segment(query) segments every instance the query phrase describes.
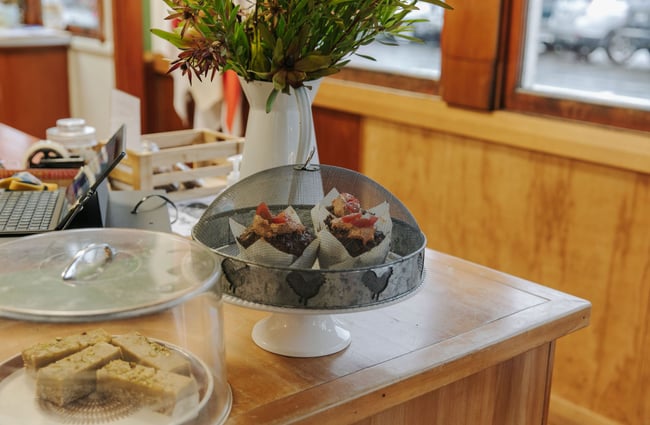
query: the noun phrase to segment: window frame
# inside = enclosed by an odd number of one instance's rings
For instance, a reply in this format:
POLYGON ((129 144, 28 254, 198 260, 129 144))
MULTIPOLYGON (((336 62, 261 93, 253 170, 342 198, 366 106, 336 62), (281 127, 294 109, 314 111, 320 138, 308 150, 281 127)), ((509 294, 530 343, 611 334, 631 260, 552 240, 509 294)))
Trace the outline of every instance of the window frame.
POLYGON ((507 39, 507 56, 504 80, 501 109, 518 112, 549 116, 641 131, 650 131, 650 112, 640 109, 606 105, 565 98, 554 97, 540 93, 525 90, 520 88, 520 78, 523 69, 527 14, 529 1, 520 1, 508 0, 511 11, 506 21, 510 30, 507 39))
MULTIPOLYGON (((485 111, 501 110, 627 129, 650 132, 650 112, 643 110, 600 105, 568 99, 557 99, 538 93, 528 93, 518 88, 523 56, 527 7, 528 0, 448 0, 454 10, 445 12, 441 37, 442 67, 439 81, 347 68, 332 77, 341 79, 438 96, 450 106, 485 111)), ((118 77, 118 88, 125 86, 128 93, 143 94, 140 72, 133 72, 137 63, 144 64, 144 53, 126 40, 142 40, 142 2, 124 2, 112 0, 114 33, 116 44, 116 66, 118 77), (128 24, 122 21, 125 16, 129 17, 128 24)), ((26 11, 32 19, 36 11, 40 11, 40 0, 25 0, 27 5, 31 4, 34 9, 26 11)))
POLYGON ((389 73, 391 72, 382 72, 375 70, 368 70, 359 68, 345 67, 338 73, 328 76, 331 78, 372 85, 418 93, 428 95, 440 95, 440 84, 438 79, 421 78, 389 73))
POLYGON ((441 39, 442 65, 440 80, 420 79, 375 71, 346 68, 332 77, 344 80, 440 96, 451 106, 487 111, 503 110, 641 131, 650 131, 650 112, 640 109, 605 105, 528 91, 520 88, 520 78, 523 67, 527 16, 529 0, 449 0, 455 10, 445 12, 441 39), (473 32, 467 32, 466 28, 475 28, 473 32))
MULTIPOLYGON (((105 41, 104 17, 103 4, 103 0, 95 0, 98 17, 98 25, 92 28, 69 25, 64 29, 74 35, 97 39, 101 41, 105 41)), ((43 25, 41 0, 24 0, 24 23, 30 25, 43 25)))

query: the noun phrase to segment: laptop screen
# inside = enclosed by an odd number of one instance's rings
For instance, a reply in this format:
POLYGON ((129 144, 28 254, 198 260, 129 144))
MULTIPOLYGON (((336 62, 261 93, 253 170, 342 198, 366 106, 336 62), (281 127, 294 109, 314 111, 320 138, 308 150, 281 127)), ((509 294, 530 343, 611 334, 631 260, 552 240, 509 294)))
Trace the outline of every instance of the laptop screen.
POLYGON ((65 194, 66 204, 68 208, 75 204, 78 200, 82 199, 85 194, 90 190, 90 184, 84 167, 81 167, 71 183, 66 187, 65 194))
POLYGON ((87 161, 87 164, 82 167, 73 180, 67 187, 65 194, 67 209, 57 227, 58 230, 66 228, 75 216, 80 212, 84 205, 94 194, 100 184, 104 181, 125 155, 125 127, 123 124, 116 132, 98 151, 95 157, 87 161))

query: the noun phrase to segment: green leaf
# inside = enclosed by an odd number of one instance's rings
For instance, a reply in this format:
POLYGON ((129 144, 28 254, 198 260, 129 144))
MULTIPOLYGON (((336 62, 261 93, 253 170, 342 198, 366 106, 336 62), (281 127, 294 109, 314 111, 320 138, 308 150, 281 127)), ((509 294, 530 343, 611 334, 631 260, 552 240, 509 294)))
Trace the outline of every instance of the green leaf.
POLYGON ((274 87, 274 89, 284 92, 287 88, 287 71, 285 70, 281 70, 273 74, 272 80, 274 87))
MULTIPOLYGON (((188 12, 193 18, 181 23, 181 27, 203 38, 182 38, 179 31, 172 32, 152 28, 152 33, 182 50, 184 55, 176 68, 181 70, 190 77, 193 72, 187 72, 186 64, 200 76, 231 69, 248 80, 273 81, 276 93, 289 91, 290 86, 297 86, 306 81, 337 72, 349 63, 349 59, 360 47, 375 41, 399 47, 398 43, 377 37, 387 34, 411 41, 420 41, 411 35, 412 26, 422 20, 409 18, 409 12, 418 9, 418 3, 423 2, 449 10, 453 8, 443 0, 267 0, 254 2, 254 11, 234 4, 229 0, 160 0, 169 7, 169 17, 179 18, 188 12)), ((371 60, 375 59, 365 55, 359 56, 371 60)))
POLYGON ((441 7, 448 10, 453 10, 453 7, 447 3, 442 0, 418 0, 430 4, 441 7))
POLYGON ((308 74, 309 78, 309 80, 314 80, 328 76, 340 72, 340 68, 330 67, 331 68, 327 68, 312 72, 308 74))
POLYGON ((265 54, 263 46, 259 39, 254 39, 251 48, 251 60, 250 64, 252 70, 261 71, 265 71, 269 69, 269 63, 265 54))
POLYGON ((274 49, 273 52, 272 59, 272 63, 276 66, 282 66, 280 65, 284 62, 285 54, 284 47, 282 39, 278 39, 274 49))
POLYGON ((294 69, 300 71, 308 72, 312 72, 324 68, 328 67, 332 64, 331 56, 327 55, 311 54, 301 59, 294 64, 294 69))
POLYGON ((377 60, 373 57, 366 55, 358 53, 355 54, 355 55, 362 58, 373 61, 375 61, 377 60))
POLYGON ((263 25, 258 26, 258 27, 260 35, 261 41, 267 45, 268 46, 274 46, 276 43, 276 38, 274 34, 267 27, 263 25))
POLYGON ((180 49, 185 49, 187 46, 187 44, 182 37, 178 34, 158 29, 151 29, 151 32, 155 35, 169 42, 176 47, 180 49))
POLYGON ((279 94, 279 90, 273 89, 271 93, 270 93, 266 103, 265 109, 266 113, 270 113, 272 109, 272 107, 278 94, 279 94))

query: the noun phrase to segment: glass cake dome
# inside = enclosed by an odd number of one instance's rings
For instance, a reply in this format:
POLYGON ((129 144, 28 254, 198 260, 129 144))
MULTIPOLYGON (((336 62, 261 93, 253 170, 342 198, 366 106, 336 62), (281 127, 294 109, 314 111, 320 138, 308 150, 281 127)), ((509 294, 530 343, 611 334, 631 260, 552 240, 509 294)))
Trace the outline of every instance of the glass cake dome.
POLYGON ((197 242, 172 234, 132 229, 78 229, 35 235, 0 243, 0 366, 0 423, 40 425, 67 424, 211 425, 224 423, 230 411, 232 398, 226 374, 221 291, 216 284, 221 271, 216 256, 197 242))

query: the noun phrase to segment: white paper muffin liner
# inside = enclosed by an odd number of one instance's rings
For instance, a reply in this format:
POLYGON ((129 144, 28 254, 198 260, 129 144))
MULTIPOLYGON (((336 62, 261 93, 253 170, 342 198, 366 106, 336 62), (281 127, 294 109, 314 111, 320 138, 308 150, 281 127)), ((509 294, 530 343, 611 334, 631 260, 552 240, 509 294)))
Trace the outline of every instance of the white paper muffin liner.
POLYGON ((380 244, 368 251, 356 257, 352 257, 341 242, 329 231, 325 221, 327 217, 332 215, 327 208, 332 205, 332 200, 339 195, 338 189, 333 188, 320 203, 314 206, 311 211, 311 215, 315 230, 320 241, 320 247, 318 251, 318 263, 321 269, 347 269, 377 265, 384 262, 390 250, 391 241, 392 221, 390 215, 390 207, 386 201, 374 207, 365 210, 378 217, 375 228, 386 236, 380 244))
MULTIPOLYGON (((231 218, 229 221, 230 228, 239 249, 239 257, 243 259, 261 264, 278 267, 311 268, 315 261, 318 254, 320 241, 317 237, 308 245, 301 256, 297 256, 281 251, 274 247, 261 237, 247 248, 244 248, 237 239, 245 231, 247 227, 235 221, 231 218)), ((299 217, 293 208, 289 206, 284 211, 286 215, 296 222, 301 222, 299 217)))

